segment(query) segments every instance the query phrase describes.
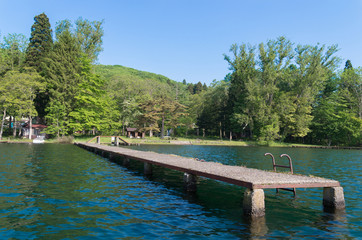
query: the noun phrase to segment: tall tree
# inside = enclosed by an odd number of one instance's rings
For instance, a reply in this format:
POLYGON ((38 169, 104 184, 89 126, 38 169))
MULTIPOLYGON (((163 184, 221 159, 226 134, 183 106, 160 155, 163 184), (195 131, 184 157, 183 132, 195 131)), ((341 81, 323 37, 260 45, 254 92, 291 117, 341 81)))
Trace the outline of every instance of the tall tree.
POLYGON ((180 119, 181 116, 185 115, 186 106, 185 106, 177 101, 171 99, 165 96, 161 96, 158 100, 158 102, 156 106, 159 111, 160 116, 161 120, 161 136, 162 140, 164 138, 165 128, 165 124, 168 124, 171 128, 175 128, 177 125, 181 124, 180 119))
MULTIPOLYGON (((160 119, 160 109, 157 105, 158 103, 157 99, 147 99, 147 100, 140 104, 140 114, 136 114, 139 116, 137 116, 138 120, 137 120, 139 128, 142 132, 149 132, 149 136, 152 137, 154 132, 160 132, 160 128, 159 127, 158 122, 160 119)), ((131 115, 133 114, 135 113, 131 113, 131 115)))
POLYGON ((4 48, 5 57, 7 61, 7 65, 9 66, 11 70, 15 70, 15 68, 19 68, 22 64, 24 60, 25 56, 26 47, 27 41, 25 36, 21 34, 7 34, 9 35, 4 37, 4 42, 2 45, 3 50, 4 48))
POLYGON ((310 46, 298 45, 294 52, 291 43, 282 36, 276 40, 269 41, 265 44, 259 44, 258 65, 255 60, 254 47, 241 46, 233 45, 230 50, 233 54, 233 59, 225 55, 225 59, 230 65, 231 74, 228 109, 233 129, 239 131, 250 129, 250 137, 254 134, 258 139, 267 140, 283 139, 287 136, 304 137, 310 131, 309 126, 312 120, 312 107, 319 95, 333 92, 335 88, 334 73, 338 59, 334 55, 337 50, 337 46, 325 47, 324 45, 310 46), (290 65, 293 60, 296 65, 290 65))
POLYGON ((244 45, 238 46, 237 44, 233 44, 230 49, 232 57, 224 55, 225 60, 229 63, 229 68, 232 72, 232 74, 228 75, 227 79, 230 84, 227 109, 234 131, 242 132, 247 129, 251 137, 253 137, 255 123, 258 112, 258 107, 261 101, 260 94, 260 87, 258 81, 258 73, 256 69, 256 62, 255 47, 244 45))
POLYGON ((229 119, 227 115, 228 94, 229 88, 230 83, 223 81, 214 81, 211 85, 209 89, 204 96, 204 104, 202 112, 198 119, 198 126, 201 128, 206 130, 211 133, 218 134, 221 140, 225 134, 226 129, 229 129, 228 124, 229 119))
POLYGON ((77 95, 79 88, 81 68, 81 63, 80 59, 82 55, 81 50, 75 38, 70 31, 70 27, 67 23, 67 21, 63 21, 57 26, 56 33, 57 40, 52 51, 44 61, 42 66, 44 70, 44 75, 46 80, 49 99, 46 110, 47 114, 47 123, 51 126, 47 130, 48 132, 53 134, 55 133, 59 134, 59 130, 62 129, 62 134, 66 134, 71 130, 69 127, 69 113, 73 111, 76 103, 75 95, 77 95))
POLYGON ((40 72, 41 70, 41 63, 46 55, 51 51, 53 43, 51 26, 49 20, 49 19, 45 13, 40 14, 34 17, 34 23, 31 28, 31 36, 29 40, 29 44, 26 53, 25 63, 27 66, 34 67, 40 72))
POLYGON ((358 117, 362 120, 362 67, 360 67, 355 69, 353 68, 347 68, 342 72, 338 90, 340 94, 347 102, 347 104, 348 108, 352 110, 356 115, 358 117))
MULTIPOLYGON (((31 28, 31 35, 28 46, 26 50, 25 59, 25 66, 34 67, 40 74, 43 70, 42 67, 42 63, 52 50, 53 44, 52 32, 50 23, 49 19, 45 13, 43 13, 34 17, 34 23, 31 28)), ((48 103, 49 99, 48 98, 47 92, 36 95, 35 103, 36 108, 41 120, 45 115, 45 107, 48 103)))
POLYGON ((79 18, 76 22, 76 27, 75 31, 77 40, 80 45, 81 49, 92 62, 94 62, 97 60, 99 53, 103 50, 102 47, 103 40, 102 39, 104 33, 102 25, 103 25, 103 21, 94 21, 90 22, 90 21, 85 19, 79 18))
POLYGON ((69 114, 70 120, 69 127, 74 131, 83 131, 83 132, 96 129, 99 130, 108 130, 110 126, 108 124, 109 122, 105 119, 111 119, 112 117, 110 106, 111 102, 106 97, 104 89, 104 81, 97 75, 92 72, 91 60, 85 55, 81 59, 81 69, 80 80, 78 86, 78 90, 74 97, 76 101, 74 108, 69 114))
POLYGON ((203 86, 201 82, 199 82, 195 85, 194 86, 194 92, 193 90, 194 94, 198 94, 203 90, 203 86))
POLYGON ((345 69, 344 67, 345 70, 352 69, 353 69, 353 68, 352 64, 350 60, 347 60, 345 64, 345 69))

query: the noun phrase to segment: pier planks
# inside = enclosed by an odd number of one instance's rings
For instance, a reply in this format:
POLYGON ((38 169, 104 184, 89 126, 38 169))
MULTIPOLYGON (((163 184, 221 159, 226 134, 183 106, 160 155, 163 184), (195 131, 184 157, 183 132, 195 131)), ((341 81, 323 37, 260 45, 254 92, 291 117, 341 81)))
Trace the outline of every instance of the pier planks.
POLYGON ((190 158, 173 155, 150 152, 140 151, 119 147, 115 147, 89 143, 75 143, 79 146, 91 150, 101 151, 148 163, 191 174, 221 181, 252 189, 285 188, 305 188, 328 187, 339 187, 341 184, 337 181, 318 177, 298 175, 294 175, 286 173, 278 173, 256 169, 248 168, 240 166, 231 166, 213 162, 203 162, 190 158))

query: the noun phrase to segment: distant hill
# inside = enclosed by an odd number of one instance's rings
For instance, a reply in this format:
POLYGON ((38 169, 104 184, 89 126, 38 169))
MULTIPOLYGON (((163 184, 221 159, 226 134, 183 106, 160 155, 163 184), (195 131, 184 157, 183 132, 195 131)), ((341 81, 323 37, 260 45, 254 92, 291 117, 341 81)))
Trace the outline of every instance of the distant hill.
POLYGON ((124 97, 129 96, 138 96, 147 94, 151 96, 158 93, 165 94, 175 98, 176 92, 187 87, 183 84, 170 79, 162 75, 139 70, 119 65, 95 65, 95 72, 107 81, 107 90, 110 92, 114 92, 121 93, 124 97))
POLYGON ((96 65, 95 67, 96 73, 108 80, 114 78, 112 77, 116 76, 128 79, 130 78, 137 79, 146 79, 155 80, 164 83, 180 83, 166 77, 162 75, 144 71, 139 70, 119 65, 96 65))

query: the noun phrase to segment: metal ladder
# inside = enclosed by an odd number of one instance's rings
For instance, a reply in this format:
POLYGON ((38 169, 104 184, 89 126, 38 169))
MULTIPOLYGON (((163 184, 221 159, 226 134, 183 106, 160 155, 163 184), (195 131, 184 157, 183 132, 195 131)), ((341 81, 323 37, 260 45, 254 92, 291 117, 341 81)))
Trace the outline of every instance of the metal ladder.
MULTIPOLYGON (((289 161, 289 166, 285 165, 280 165, 276 164, 274 156, 270 153, 265 153, 264 156, 266 156, 268 155, 272 157, 273 168, 274 172, 277 172, 277 167, 286 168, 290 169, 291 174, 293 174, 293 168, 292 161, 289 155, 285 154, 281 154, 280 157, 287 157, 289 161)), ((293 192, 294 196, 296 196, 296 188, 288 189, 290 188, 280 188, 281 189, 286 191, 290 191, 293 192)), ((275 188, 277 193, 279 192, 279 188, 275 188)))

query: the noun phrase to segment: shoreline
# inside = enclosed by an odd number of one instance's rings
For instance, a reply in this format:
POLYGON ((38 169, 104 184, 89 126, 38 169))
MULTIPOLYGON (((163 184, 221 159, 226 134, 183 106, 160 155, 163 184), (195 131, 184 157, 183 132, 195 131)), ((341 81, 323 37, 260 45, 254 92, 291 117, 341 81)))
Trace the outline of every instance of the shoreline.
MULTIPOLYGON (((256 142, 234 141, 200 140, 202 139, 194 140, 164 140, 134 139, 128 139, 130 146, 135 145, 163 145, 186 146, 192 145, 199 146, 214 146, 237 147, 267 147, 300 148, 328 149, 335 149, 358 150, 362 150, 362 147, 342 146, 334 146, 312 145, 307 145, 287 143, 281 143, 269 142, 271 143, 263 142, 260 143, 256 142)), ((0 144, 3 143, 7 143, 12 144, 16 143, 25 144, 33 144, 33 141, 22 141, 4 140, 0 140, 0 144)), ((66 144, 69 142, 60 142, 52 140, 45 140, 46 144, 59 143, 66 144)), ((71 144, 77 142, 87 142, 88 140, 81 139, 81 140, 74 139, 74 141, 68 143, 71 144)), ((110 144, 110 142, 103 142, 100 144, 110 144)))

